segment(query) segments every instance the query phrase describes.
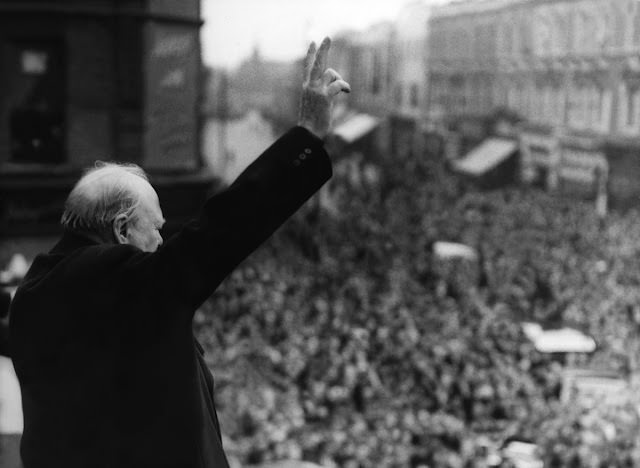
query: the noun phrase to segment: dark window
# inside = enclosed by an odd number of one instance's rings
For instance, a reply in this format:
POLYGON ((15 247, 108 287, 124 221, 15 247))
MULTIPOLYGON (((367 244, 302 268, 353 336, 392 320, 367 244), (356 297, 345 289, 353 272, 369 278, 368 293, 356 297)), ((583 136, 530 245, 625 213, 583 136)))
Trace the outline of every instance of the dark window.
POLYGON ((417 84, 412 84, 410 88, 410 99, 411 107, 418 107, 419 101, 418 94, 418 88, 417 84))
POLYGON ((636 122, 636 111, 637 113, 636 104, 636 95, 637 89, 633 87, 627 87, 627 108, 626 123, 628 127, 634 126, 636 122))
POLYGON ((382 75, 383 71, 382 62, 381 58, 377 52, 373 52, 373 67, 372 74, 373 72, 372 81, 372 94, 378 94, 381 90, 381 82, 383 77, 382 75))
POLYGON ((16 41, 6 44, 3 51, 5 98, 3 106, 7 113, 10 144, 10 161, 20 163, 39 163, 52 164, 64 162, 65 120, 65 82, 63 49, 61 43, 50 40, 36 41, 16 41))

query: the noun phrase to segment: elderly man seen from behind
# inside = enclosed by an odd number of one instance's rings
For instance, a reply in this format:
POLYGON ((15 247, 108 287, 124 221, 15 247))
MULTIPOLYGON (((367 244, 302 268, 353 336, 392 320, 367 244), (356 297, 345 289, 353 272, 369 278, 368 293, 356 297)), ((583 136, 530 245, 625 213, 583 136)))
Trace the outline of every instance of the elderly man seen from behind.
POLYGON ((105 164, 90 171, 77 183, 68 198, 62 220, 66 232, 50 252, 36 257, 11 306, 10 337, 15 369, 21 385, 24 419, 21 454, 25 468, 54 467, 137 467, 228 467, 213 398, 214 381, 191 329, 194 312, 236 266, 272 234, 289 217, 331 177, 331 163, 321 141, 329 129, 331 102, 339 92, 349 92, 349 85, 326 64, 330 41, 326 38, 317 51, 313 43, 307 54, 299 123, 264 152, 226 190, 208 200, 198 218, 164 243, 159 231, 164 221, 158 198, 143 171, 136 166, 105 164))
POLYGON ((104 163, 98 163, 97 168, 89 171, 76 185, 67 199, 61 223, 67 230, 83 234, 99 242, 109 242, 113 239, 122 244, 131 244, 146 252, 155 252, 163 241, 159 231, 165 223, 156 192, 149 183, 147 176, 141 168, 135 165, 124 165, 104 163))

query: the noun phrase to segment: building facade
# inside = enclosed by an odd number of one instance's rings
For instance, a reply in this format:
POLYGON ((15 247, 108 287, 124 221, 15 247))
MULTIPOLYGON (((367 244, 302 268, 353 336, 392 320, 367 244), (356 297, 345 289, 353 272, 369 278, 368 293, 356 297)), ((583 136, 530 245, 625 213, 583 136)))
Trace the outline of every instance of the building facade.
POLYGON ((543 178, 545 184, 553 187, 574 183, 597 186, 599 178, 610 170, 608 153, 615 144, 624 141, 627 147, 640 137, 640 2, 633 0, 487 0, 478 2, 457 2, 434 9, 430 22, 429 59, 429 109, 433 112, 441 112, 449 118, 464 115, 485 115, 497 109, 510 109, 523 119, 520 133, 523 168, 530 178, 543 178))
POLYGON ((334 38, 331 53, 332 68, 339 70, 344 79, 352 84, 352 92, 347 96, 341 96, 337 107, 346 111, 347 118, 350 112, 355 112, 367 114, 377 119, 379 123, 374 131, 366 136, 373 143, 367 146, 375 149, 376 153, 383 154, 389 152, 390 134, 388 119, 393 87, 393 36, 394 30, 392 22, 384 22, 372 26, 365 30, 356 32, 352 31, 339 34, 334 38))
POLYGON ((201 24, 199 0, 99 0, 29 1, 3 1, 0 5, 0 181, 0 229, 6 234, 55 230, 65 196, 83 168, 99 160, 127 161, 142 165, 150 174, 170 217, 183 209, 182 202, 202 195, 188 194, 189 187, 201 190, 212 178, 204 173, 199 147, 200 45, 199 31, 201 24))
POLYGON ((334 37, 331 61, 347 80, 353 84, 352 94, 341 98, 352 110, 374 116, 379 122, 376 130, 377 146, 381 151, 395 158, 408 158, 423 155, 427 147, 425 133, 428 104, 428 52, 430 6, 422 0, 414 0, 403 6, 394 20, 375 25, 362 31, 346 31, 334 37))
POLYGON ((353 82, 357 83, 350 99, 353 106, 365 112, 379 116, 386 115, 389 109, 393 83, 392 66, 393 42, 393 23, 385 22, 373 26, 354 37, 351 46, 351 65, 350 70, 353 82))

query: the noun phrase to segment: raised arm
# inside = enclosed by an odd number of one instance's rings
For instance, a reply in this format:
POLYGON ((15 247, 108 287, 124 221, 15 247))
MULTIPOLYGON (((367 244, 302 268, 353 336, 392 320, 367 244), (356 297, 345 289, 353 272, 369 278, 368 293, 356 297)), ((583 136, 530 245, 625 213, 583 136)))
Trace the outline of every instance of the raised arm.
POLYGON ((304 77, 299 119, 298 123, 320 138, 324 138, 329 131, 333 98, 341 92, 350 93, 350 86, 333 68, 327 68, 328 53, 331 45, 331 39, 326 36, 317 52, 314 41, 310 45, 304 63, 304 77))
POLYGON ((154 273, 174 280, 174 291, 182 296, 192 307, 201 304, 236 266, 261 244, 331 177, 331 164, 322 142, 329 130, 333 98, 341 91, 350 92, 349 86, 338 73, 326 66, 330 40, 326 37, 318 50, 312 42, 305 60, 303 90, 300 108, 299 124, 275 142, 238 177, 230 187, 207 201, 198 220, 187 225, 176 235, 169 239, 158 252, 151 254, 154 273))

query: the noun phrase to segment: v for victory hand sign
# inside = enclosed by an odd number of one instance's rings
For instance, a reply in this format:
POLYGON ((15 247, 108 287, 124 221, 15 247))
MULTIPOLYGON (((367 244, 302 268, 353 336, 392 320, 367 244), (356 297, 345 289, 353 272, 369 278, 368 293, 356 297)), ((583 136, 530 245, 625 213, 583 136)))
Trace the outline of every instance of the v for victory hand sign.
POLYGON ((327 58, 331 43, 330 38, 325 37, 317 51, 315 41, 310 44, 304 63, 304 78, 303 87, 298 125, 303 126, 320 138, 324 138, 329 131, 333 98, 341 92, 350 93, 350 85, 334 70, 327 67, 327 58))

